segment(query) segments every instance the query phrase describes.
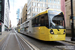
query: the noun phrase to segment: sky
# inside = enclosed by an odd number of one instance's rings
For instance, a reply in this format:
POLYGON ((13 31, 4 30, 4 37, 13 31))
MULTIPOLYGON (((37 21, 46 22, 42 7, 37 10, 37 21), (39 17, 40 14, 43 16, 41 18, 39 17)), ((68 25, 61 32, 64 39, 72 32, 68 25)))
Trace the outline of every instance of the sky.
POLYGON ((27 4, 27 0, 9 0, 10 4, 10 8, 9 19, 10 17, 12 27, 16 27, 18 22, 17 19, 17 14, 16 13, 19 8, 20 8, 20 13, 22 9, 24 6, 26 2, 27 4))

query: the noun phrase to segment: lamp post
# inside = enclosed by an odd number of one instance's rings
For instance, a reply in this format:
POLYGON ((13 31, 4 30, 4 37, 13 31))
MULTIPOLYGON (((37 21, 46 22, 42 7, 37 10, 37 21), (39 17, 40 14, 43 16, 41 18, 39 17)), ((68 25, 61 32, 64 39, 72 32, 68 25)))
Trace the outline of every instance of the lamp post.
POLYGON ((72 20, 71 26, 71 30, 72 36, 71 41, 75 41, 74 32, 74 24, 73 13, 73 0, 71 0, 71 22, 72 20))

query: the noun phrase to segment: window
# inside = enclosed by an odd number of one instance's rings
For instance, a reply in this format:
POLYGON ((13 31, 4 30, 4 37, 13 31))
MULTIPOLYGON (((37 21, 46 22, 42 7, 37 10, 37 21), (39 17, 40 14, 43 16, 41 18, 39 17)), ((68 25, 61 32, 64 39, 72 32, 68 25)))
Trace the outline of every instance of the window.
POLYGON ((46 0, 43 1, 46 2, 46 0))
POLYGON ((1 33, 1 29, 2 29, 0 24, 0 31, 1 33))
POLYGON ((39 0, 41 1, 43 0, 39 0))
POLYGON ((60 6, 57 6, 57 9, 60 9, 60 6))
POLYGON ((2 1, 0 0, 0 4, 2 1))
POLYGON ((58 0, 58 5, 60 2, 60 0, 58 0))
POLYGON ((53 4, 53 8, 56 8, 54 6, 53 4))
POLYGON ((35 6, 37 6, 37 3, 35 3, 35 6))
POLYGON ((46 26, 48 29, 49 27, 48 16, 47 14, 42 14, 42 15, 35 17, 37 18, 32 19, 32 27, 46 26))
POLYGON ((35 16, 34 12, 33 14, 33 18, 35 16))
POLYGON ((40 6, 43 7, 43 4, 41 2, 40 6))
POLYGON ((33 7, 33 12, 35 10, 33 7))
POLYGON ((40 12, 40 8, 38 8, 38 12, 40 12))
POLYGON ((39 16, 33 19, 32 20, 32 27, 38 27, 39 25, 39 16))
POLYGON ((52 8, 53 8, 53 5, 49 6, 52 8))
POLYGON ((34 0, 37 1, 39 0, 34 0))
POLYGON ((1 12, 1 8, 0 6, 0 10, 1 12))
POLYGON ((38 3, 38 7, 40 7, 40 3, 38 3))
POLYGON ((0 5, 0 12, 1 10, 1 3, 0 5))
POLYGON ((40 12, 42 12, 42 8, 40 8, 40 12))
POLYGON ((43 4, 43 7, 45 7, 45 4, 43 4))
POLYGON ((54 4, 56 1, 57 0, 54 0, 54 4))
POLYGON ((32 20, 32 27, 35 27, 35 22, 36 22, 35 18, 33 19, 32 20))
POLYGON ((48 6, 50 9, 50 4, 48 6))
POLYGON ((46 0, 41 0, 44 2, 46 2, 46 0))
POLYGON ((40 19, 40 25, 43 26, 45 25, 45 16, 41 16, 40 19))
POLYGON ((0 21, 1 19, 1 13, 0 15, 0 21))
POLYGON ((33 2, 33 6, 35 6, 36 3, 33 2))
POLYGON ((52 1, 53 0, 50 0, 50 4, 52 1))
POLYGON ((37 8, 35 8, 35 12, 37 12, 37 8))
POLYGON ((49 27, 48 17, 46 13, 45 17, 46 15, 45 20, 45 25, 48 29, 49 27))
POLYGON ((46 14, 42 14, 44 15, 41 15, 39 19, 40 25, 40 26, 44 26, 49 27, 48 20, 48 15, 46 14))

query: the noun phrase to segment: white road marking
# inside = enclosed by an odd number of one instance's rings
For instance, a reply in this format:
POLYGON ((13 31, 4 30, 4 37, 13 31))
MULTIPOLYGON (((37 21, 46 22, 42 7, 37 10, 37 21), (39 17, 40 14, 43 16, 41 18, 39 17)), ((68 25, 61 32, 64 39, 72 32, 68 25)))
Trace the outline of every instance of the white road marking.
POLYGON ((17 34, 27 45, 31 50, 35 49, 36 50, 40 50, 40 49, 33 45, 20 35, 17 34))
POLYGON ((36 50, 40 50, 40 49, 33 45, 20 35, 18 34, 17 33, 18 32, 14 30, 16 33, 25 43, 26 45, 27 43, 27 45, 31 50, 35 49, 36 50))

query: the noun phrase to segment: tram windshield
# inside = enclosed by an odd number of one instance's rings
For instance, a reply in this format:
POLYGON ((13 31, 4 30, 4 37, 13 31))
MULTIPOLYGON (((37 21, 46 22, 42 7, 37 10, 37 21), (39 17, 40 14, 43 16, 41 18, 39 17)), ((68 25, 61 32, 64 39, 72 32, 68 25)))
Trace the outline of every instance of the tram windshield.
POLYGON ((49 28, 53 28, 60 29, 64 29, 64 25, 63 27, 64 23, 64 16, 62 12, 58 11, 48 11, 48 15, 49 23, 49 28), (58 14, 58 15, 57 16, 57 14, 58 14))

